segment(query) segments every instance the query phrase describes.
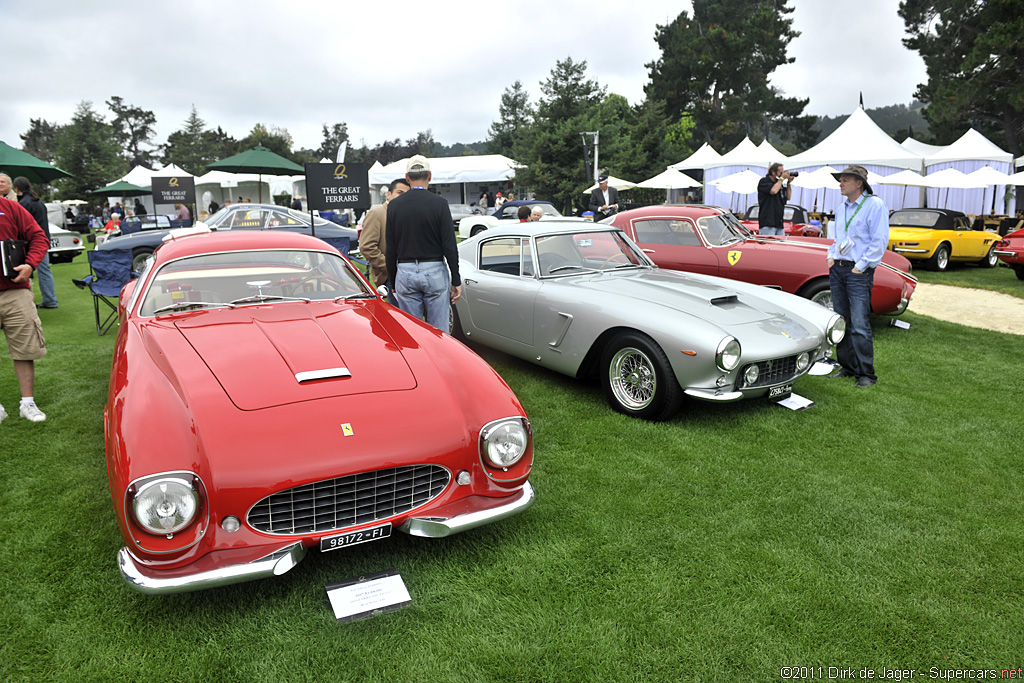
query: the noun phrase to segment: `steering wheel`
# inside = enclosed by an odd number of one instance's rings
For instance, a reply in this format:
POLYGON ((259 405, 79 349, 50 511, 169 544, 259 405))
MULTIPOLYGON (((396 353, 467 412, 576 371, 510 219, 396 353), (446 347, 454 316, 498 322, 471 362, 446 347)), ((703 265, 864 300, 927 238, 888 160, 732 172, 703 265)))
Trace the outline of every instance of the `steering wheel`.
POLYGON ((629 262, 627 257, 622 252, 617 252, 608 257, 600 266, 600 269, 604 269, 611 261, 617 257, 621 257, 625 263, 629 262))
POLYGON ((551 270, 556 267, 563 264, 568 263, 568 260, 558 254, 552 253, 539 254, 539 260, 542 274, 549 275, 551 270))
POLYGON ((321 273, 314 272, 309 275, 301 279, 295 283, 292 289, 292 294, 301 294, 305 284, 309 282, 317 283, 319 286, 316 291, 337 291, 340 287, 339 283, 333 278, 328 275, 321 273), (323 285, 333 285, 333 288, 329 290, 325 289, 323 285))

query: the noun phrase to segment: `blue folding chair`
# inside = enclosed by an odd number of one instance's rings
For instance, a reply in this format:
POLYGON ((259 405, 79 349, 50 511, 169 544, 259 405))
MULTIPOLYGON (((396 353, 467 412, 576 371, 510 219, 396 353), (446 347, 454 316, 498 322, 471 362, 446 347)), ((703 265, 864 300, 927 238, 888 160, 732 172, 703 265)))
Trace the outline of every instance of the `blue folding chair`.
POLYGON ((81 289, 88 287, 93 297, 95 319, 98 336, 103 336, 118 320, 118 300, 122 287, 137 275, 132 272, 132 251, 127 249, 115 250, 87 251, 91 274, 80 280, 73 280, 74 284, 81 289), (101 322, 101 303, 110 311, 102 310, 106 314, 101 322))
POLYGON ((121 222, 120 226, 121 234, 126 235, 141 231, 142 227, 142 221, 136 218, 132 218, 121 222))

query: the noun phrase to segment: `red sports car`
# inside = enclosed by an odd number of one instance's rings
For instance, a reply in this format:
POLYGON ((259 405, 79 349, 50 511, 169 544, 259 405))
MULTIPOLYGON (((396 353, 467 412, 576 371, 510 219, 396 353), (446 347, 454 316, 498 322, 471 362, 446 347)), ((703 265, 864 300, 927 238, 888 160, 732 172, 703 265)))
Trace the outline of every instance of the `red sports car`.
MULTIPOLYGON (((813 237, 821 237, 823 233, 821 226, 809 223, 807 212, 802 206, 787 204, 784 209, 784 230, 786 235, 813 237)), ((742 221, 743 225, 751 232, 757 235, 759 226, 758 219, 759 205, 749 207, 742 221)))
POLYGON ((1012 268, 1015 272, 1018 279, 1024 280, 1024 228, 1008 234, 1000 241, 996 245, 995 253, 1004 264, 1012 268))
POLYGON ((311 547, 326 551, 387 538, 396 529, 415 536, 441 537, 505 518, 529 507, 535 495, 528 481, 534 459, 531 426, 517 396, 485 362, 460 342, 385 303, 344 257, 321 240, 296 233, 244 231, 176 237, 161 246, 140 277, 121 290, 119 326, 105 415, 106 452, 112 501, 125 543, 117 558, 125 580, 141 592, 159 594, 194 590, 282 574, 292 568, 311 547))
MULTIPOLYGON (((760 237, 751 233, 729 212, 718 207, 693 205, 662 205, 629 210, 617 214, 608 221, 623 229, 661 268, 709 274, 771 287, 800 295, 829 307, 831 303, 826 251, 832 240, 822 238, 760 237)), ((876 314, 899 315, 905 311, 918 281, 910 273, 910 263, 905 257, 886 250, 881 266, 876 269, 871 309, 876 314)))

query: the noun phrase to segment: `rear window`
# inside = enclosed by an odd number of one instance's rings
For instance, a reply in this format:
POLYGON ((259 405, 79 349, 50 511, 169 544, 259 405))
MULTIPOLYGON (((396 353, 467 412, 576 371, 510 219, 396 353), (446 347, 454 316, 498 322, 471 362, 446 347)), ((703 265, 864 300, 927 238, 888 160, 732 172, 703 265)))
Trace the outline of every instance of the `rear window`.
POLYGON ((890 218, 890 225, 898 226, 915 227, 932 228, 937 225, 940 215, 934 212, 928 211, 897 211, 890 218))

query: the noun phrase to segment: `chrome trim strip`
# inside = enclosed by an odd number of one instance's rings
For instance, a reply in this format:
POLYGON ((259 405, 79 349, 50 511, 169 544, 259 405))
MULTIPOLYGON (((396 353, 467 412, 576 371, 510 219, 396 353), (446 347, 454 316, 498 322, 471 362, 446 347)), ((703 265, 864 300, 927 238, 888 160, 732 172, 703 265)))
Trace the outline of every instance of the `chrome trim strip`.
POLYGON ((191 575, 168 578, 156 577, 147 574, 126 548, 122 548, 117 555, 118 564, 123 577, 133 589, 145 594, 162 595, 194 591, 280 575, 284 574, 298 564, 305 556, 307 549, 300 543, 295 543, 250 563, 229 566, 191 575))
POLYGON ((527 480, 523 485, 518 496, 506 504, 495 508, 459 515, 445 519, 434 517, 410 518, 400 526, 398 530, 410 535, 429 538, 439 538, 462 532, 482 525, 501 520, 519 513, 531 506, 535 499, 535 490, 527 480))
POLYGON ((560 311, 556 314, 565 318, 565 323, 555 341, 549 343, 549 346, 556 348, 561 345, 565 337, 574 318, 571 314, 560 311))
POLYGON ((905 252, 910 253, 928 253, 929 249, 914 249, 902 247, 898 247, 893 249, 894 252, 901 253, 905 252))
POLYGON ((296 380, 300 383, 317 380, 344 377, 351 377, 351 372, 345 367, 328 368, 317 370, 299 372, 295 374, 296 380))
POLYGON ((895 267, 885 263, 881 262, 878 267, 885 268, 899 275, 904 278, 909 280, 916 284, 918 281, 918 279, 910 273, 901 270, 895 267))
POLYGON ((997 250, 993 252, 996 256, 1000 256, 1013 257, 1018 255, 1018 253, 1013 251, 1007 251, 997 250))

